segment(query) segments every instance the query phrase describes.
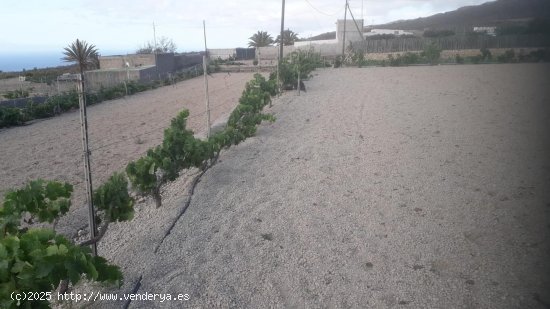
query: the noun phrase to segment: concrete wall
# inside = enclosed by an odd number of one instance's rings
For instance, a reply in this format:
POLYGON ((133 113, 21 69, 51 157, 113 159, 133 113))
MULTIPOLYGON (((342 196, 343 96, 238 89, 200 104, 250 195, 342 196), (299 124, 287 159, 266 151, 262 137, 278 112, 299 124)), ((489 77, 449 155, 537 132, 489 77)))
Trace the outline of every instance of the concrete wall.
POLYGON ((135 81, 140 80, 140 71, 144 69, 133 69, 131 68, 127 70, 125 69, 97 70, 84 72, 86 87, 91 90, 97 90, 102 87, 111 87, 116 86, 126 81, 135 81))
MULTIPOLYGON (((279 46, 269 46, 267 47, 261 47, 256 49, 256 57, 258 57, 259 56, 261 60, 273 60, 278 59, 279 46)), ((296 46, 284 46, 283 52, 283 56, 286 56, 296 50, 296 46)))
POLYGON ((139 70, 139 81, 142 82, 149 82, 157 79, 157 74, 156 67, 154 66, 146 68, 139 70))
POLYGON ((223 60, 225 60, 231 57, 236 55, 236 49, 208 49, 208 54, 210 59, 215 59, 220 58, 223 60))
MULTIPOLYGON (((306 51, 313 47, 315 53, 320 53, 322 57, 334 57, 341 54, 342 48, 342 43, 332 43, 330 44, 309 44, 297 46, 284 46, 283 55, 286 56, 295 51, 301 50, 306 51)), ((275 46, 271 46, 269 47, 261 47, 256 50, 257 56, 259 56, 261 60, 274 60, 278 59, 278 55, 279 47, 275 46)))
POLYGON ((131 55, 102 56, 99 57, 100 69, 109 69, 126 68, 126 62, 128 62, 130 68, 155 65, 155 54, 133 54, 131 55))
POLYGON ((175 71, 175 64, 176 62, 173 53, 167 53, 165 54, 157 54, 156 62, 158 78, 156 79, 163 79, 167 77, 169 72, 170 73, 175 71))
POLYGON ((204 54, 204 52, 200 53, 193 53, 181 54, 175 55, 175 70, 177 71, 185 69, 202 63, 202 57, 204 54))

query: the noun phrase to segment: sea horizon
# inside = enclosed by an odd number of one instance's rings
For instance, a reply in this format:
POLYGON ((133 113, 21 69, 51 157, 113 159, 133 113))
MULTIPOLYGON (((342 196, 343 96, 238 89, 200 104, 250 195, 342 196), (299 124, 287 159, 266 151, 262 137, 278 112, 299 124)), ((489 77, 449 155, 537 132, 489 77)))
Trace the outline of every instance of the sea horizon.
POLYGON ((0 71, 5 72, 18 72, 18 71, 38 69, 50 67, 55 67, 63 65, 68 65, 69 63, 65 62, 61 59, 63 56, 62 52, 43 52, 39 53, 0 53, 0 71))
MULTIPOLYGON (((23 52, 19 53, 15 52, 10 52, 6 53, 0 52, 0 71, 5 72, 15 72, 32 70, 35 68, 40 69, 68 65, 71 64, 62 60, 63 55, 62 51, 56 52, 46 51, 44 52, 23 52)), ((117 51, 113 51, 106 54, 126 54, 126 52, 117 51)))

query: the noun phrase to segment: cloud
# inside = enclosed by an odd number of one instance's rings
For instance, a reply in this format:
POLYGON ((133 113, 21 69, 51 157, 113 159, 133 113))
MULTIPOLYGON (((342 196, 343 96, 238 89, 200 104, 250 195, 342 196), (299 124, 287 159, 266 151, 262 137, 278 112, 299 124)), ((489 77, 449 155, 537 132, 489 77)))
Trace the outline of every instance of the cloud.
MULTIPOLYGON (((57 50, 78 37, 94 43, 102 50, 132 52, 138 47, 153 37, 153 22, 155 22, 157 35, 172 38, 181 50, 195 50, 203 48, 202 20, 206 20, 209 47, 215 48, 247 46, 249 36, 259 30, 267 31, 275 37, 280 28, 281 1, 260 1, 238 0, 226 1, 212 0, 192 1, 170 0, 83 0, 79 1, 63 0, 45 2, 40 0, 2 0, 3 17, 0 22, 2 29, 14 29, 0 33, 0 41, 10 43, 1 45, 0 51, 8 49, 12 51, 34 49, 57 50)), ((426 0, 398 0, 372 1, 350 0, 350 6, 356 18, 366 17, 365 23, 384 23, 399 19, 414 18, 451 10, 466 5, 481 4, 483 0, 450 0, 446 1, 426 0)), ((305 37, 335 30, 335 20, 343 18, 344 2, 331 0, 296 0, 286 2, 285 26, 305 37)))

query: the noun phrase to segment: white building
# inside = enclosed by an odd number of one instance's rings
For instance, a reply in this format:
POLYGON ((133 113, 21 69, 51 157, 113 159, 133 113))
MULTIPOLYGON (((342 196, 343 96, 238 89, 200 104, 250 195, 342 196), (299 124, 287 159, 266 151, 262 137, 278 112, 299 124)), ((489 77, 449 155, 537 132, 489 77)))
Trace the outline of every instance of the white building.
POLYGON ((479 33, 484 33, 488 35, 495 36, 496 36, 496 27, 474 27, 473 30, 474 32, 479 33))
POLYGON ((366 36, 385 35, 393 35, 397 36, 406 35, 413 35, 413 33, 402 30, 386 29, 371 29, 371 31, 369 32, 365 32, 364 35, 366 36))

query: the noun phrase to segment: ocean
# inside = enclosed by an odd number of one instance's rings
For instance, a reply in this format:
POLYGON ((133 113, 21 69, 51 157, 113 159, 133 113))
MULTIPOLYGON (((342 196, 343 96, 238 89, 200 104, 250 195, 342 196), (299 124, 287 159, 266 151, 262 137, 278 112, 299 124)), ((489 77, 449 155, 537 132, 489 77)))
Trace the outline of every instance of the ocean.
POLYGON ((64 55, 61 52, 57 53, 12 53, 8 54, 0 53, 0 71, 6 72, 27 70, 31 70, 35 68, 39 68, 54 67, 61 65, 65 65, 69 64, 61 60, 64 55))

